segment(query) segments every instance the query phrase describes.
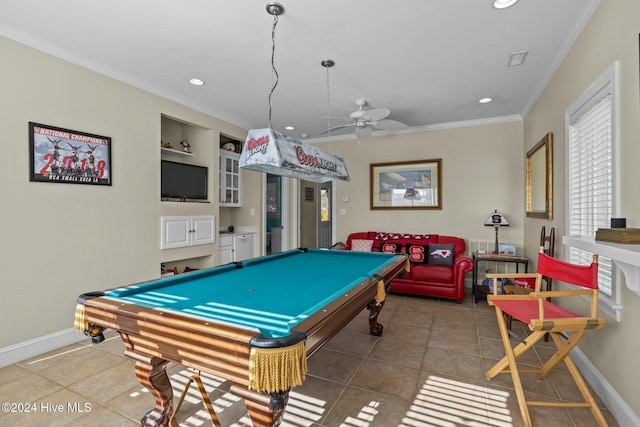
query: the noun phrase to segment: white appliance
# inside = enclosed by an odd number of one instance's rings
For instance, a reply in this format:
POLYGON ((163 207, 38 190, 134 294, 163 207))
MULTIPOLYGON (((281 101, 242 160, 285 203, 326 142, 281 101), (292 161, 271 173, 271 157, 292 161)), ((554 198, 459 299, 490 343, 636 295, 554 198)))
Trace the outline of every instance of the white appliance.
POLYGON ((234 252, 233 256, 235 261, 242 261, 253 257, 253 233, 238 233, 233 236, 234 241, 233 248, 234 252))
POLYGON ((282 251, 282 233, 283 227, 279 226, 281 227, 272 227, 271 230, 271 253, 273 254, 278 253, 282 251))

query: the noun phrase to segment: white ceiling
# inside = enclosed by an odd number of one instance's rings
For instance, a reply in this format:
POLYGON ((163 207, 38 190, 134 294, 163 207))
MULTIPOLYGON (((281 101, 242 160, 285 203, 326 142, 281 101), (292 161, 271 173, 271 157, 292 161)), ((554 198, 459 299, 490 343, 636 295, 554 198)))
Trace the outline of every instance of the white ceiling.
MULTIPOLYGON (((368 108, 389 108, 392 114, 387 118, 407 123, 412 131, 459 122, 513 118, 525 115, 600 0, 523 0, 507 10, 494 10, 491 0, 348 0, 302 1, 280 0, 286 11, 278 19, 275 38, 275 65, 280 80, 272 95, 272 128, 299 139, 326 137, 327 115, 347 117, 356 108, 355 99, 368 99, 368 108), (524 66, 507 67, 511 53, 528 50, 524 66), (337 64, 329 70, 329 89, 326 69, 320 65, 323 59, 333 59, 337 64), (494 97, 490 104, 478 104, 481 97, 494 97), (284 125, 295 125, 294 131, 284 131, 284 125)), ((273 79, 271 57, 273 17, 266 12, 266 0, 221 1, 217 0, 55 0, 0 0, 0 34, 149 91, 213 115, 246 129, 269 127, 269 94, 273 79), (198 88, 187 83, 192 76, 205 80, 206 84, 198 88)), ((353 128, 330 133, 350 134, 353 128)), ((342 123, 332 119, 331 126, 342 123)))

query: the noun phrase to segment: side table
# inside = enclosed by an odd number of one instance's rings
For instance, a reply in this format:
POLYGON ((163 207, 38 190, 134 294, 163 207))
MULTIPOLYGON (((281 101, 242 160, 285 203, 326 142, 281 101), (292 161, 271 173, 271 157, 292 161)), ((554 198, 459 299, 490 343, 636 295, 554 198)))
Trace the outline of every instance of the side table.
POLYGON ((472 285, 472 290, 474 298, 474 302, 477 302, 482 296, 485 300, 489 291, 488 287, 479 285, 477 284, 478 278, 478 262, 491 262, 514 263, 516 264, 516 273, 519 273, 519 265, 523 263, 526 274, 528 271, 528 258, 520 256, 488 253, 473 252, 472 255, 473 262, 472 285))

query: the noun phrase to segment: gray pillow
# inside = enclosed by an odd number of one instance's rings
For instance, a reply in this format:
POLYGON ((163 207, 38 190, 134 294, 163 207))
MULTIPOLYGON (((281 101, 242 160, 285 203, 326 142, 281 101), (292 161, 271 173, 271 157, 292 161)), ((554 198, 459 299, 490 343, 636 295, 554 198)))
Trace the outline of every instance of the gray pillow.
POLYGON ((454 252, 455 244, 428 244, 428 264, 435 265, 445 265, 452 266, 454 259, 454 252))

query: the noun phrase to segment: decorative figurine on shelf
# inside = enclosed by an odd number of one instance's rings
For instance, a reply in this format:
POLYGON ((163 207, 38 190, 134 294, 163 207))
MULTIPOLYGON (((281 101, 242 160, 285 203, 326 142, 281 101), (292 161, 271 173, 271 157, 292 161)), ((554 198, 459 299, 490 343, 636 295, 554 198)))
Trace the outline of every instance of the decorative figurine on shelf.
POLYGON ((187 140, 188 139, 184 139, 180 141, 181 146, 182 144, 183 150, 184 152, 189 153, 190 153, 190 145, 187 140))
POLYGON ((224 150, 232 152, 236 152, 236 147, 234 143, 232 142, 228 142, 226 143, 225 143, 220 147, 224 150))
POLYGON ((165 144, 164 144, 163 148, 170 149, 172 150, 173 149, 173 145, 172 147, 171 143, 167 143, 165 144))

